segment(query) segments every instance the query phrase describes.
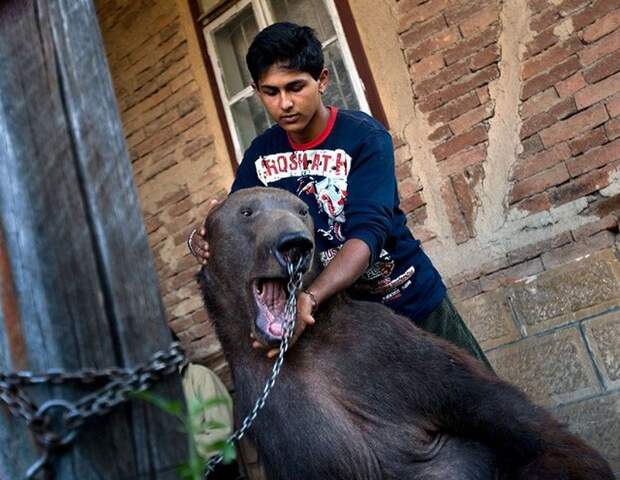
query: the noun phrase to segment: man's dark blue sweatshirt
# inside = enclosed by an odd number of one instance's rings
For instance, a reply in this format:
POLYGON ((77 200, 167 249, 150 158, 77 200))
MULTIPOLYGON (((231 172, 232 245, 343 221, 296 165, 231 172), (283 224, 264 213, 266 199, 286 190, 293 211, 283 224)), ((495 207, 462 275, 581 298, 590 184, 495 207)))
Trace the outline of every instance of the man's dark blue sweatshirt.
POLYGON ((346 240, 355 238, 367 243, 371 253, 370 267, 348 291, 351 296, 358 299, 381 302, 415 321, 423 319, 436 308, 446 295, 446 289, 439 274, 407 227, 405 214, 400 210, 394 167, 392 139, 384 127, 364 112, 340 110, 331 107, 330 116, 325 130, 320 136, 306 144, 295 144, 281 127, 274 125, 254 140, 246 152, 230 191, 257 186, 267 186, 281 188, 297 195, 307 203, 315 224, 316 244, 320 259, 324 266, 333 258, 346 240))

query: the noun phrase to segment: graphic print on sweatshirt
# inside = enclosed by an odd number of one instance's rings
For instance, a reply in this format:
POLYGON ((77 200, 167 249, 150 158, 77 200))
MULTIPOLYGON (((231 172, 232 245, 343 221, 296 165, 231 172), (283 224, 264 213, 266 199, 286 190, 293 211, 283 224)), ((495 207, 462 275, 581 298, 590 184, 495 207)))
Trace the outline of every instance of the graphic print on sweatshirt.
POLYGON ((317 232, 327 239, 342 242, 346 240, 342 232, 342 227, 346 220, 344 209, 347 197, 347 179, 351 165, 351 157, 343 150, 313 150, 297 151, 260 156, 254 163, 259 180, 266 186, 273 182, 287 178, 297 178, 298 184, 296 195, 307 194, 315 199, 319 213, 325 214, 327 218, 327 228, 317 228, 317 232))

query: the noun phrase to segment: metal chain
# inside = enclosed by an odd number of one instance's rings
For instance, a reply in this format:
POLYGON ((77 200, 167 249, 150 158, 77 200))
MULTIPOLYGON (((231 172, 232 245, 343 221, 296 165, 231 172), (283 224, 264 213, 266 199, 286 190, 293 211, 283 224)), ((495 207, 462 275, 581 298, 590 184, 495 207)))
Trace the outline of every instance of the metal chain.
POLYGON ((115 367, 101 370, 85 369, 70 373, 57 369, 37 374, 28 371, 14 372, 0 372, 0 400, 6 404, 11 414, 24 419, 34 436, 34 440, 44 453, 27 471, 26 478, 33 478, 44 470, 49 471, 51 457, 59 448, 71 444, 79 429, 89 417, 104 415, 117 405, 128 400, 132 393, 145 391, 162 376, 178 370, 187 360, 178 342, 173 342, 167 350, 158 351, 146 362, 136 367, 124 369, 115 367), (61 384, 71 382, 90 383, 108 381, 102 388, 73 403, 58 399, 48 400, 39 407, 28 398, 22 387, 38 384, 61 384), (54 417, 57 421, 57 431, 50 426, 52 418, 50 411, 61 410, 61 414, 54 417))
MULTIPOLYGON (((297 291, 302 288, 303 275, 302 266, 306 259, 302 255, 296 263, 287 262, 287 269, 289 277, 287 288, 289 295, 285 308, 285 318, 283 336, 280 344, 278 356, 272 368, 272 372, 269 378, 265 384, 261 395, 256 401, 252 410, 243 420, 241 426, 237 431, 230 435, 226 441, 229 444, 240 441, 254 421, 257 416, 259 411, 263 408, 268 397, 275 384, 276 378, 280 372, 284 359, 284 355, 288 349, 290 340, 294 332, 296 320, 297 303, 296 299, 297 291)), ((210 474, 214 471, 215 466, 223 460, 223 455, 219 454, 210 458, 207 463, 205 473, 203 478, 206 480, 210 474)))

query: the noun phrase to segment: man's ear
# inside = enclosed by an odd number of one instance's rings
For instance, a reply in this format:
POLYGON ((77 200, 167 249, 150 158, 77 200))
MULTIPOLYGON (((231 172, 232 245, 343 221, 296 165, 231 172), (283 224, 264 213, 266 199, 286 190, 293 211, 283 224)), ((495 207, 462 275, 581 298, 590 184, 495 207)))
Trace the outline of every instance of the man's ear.
POLYGON ((318 79, 319 87, 319 91, 322 95, 327 90, 328 80, 329 74, 327 68, 323 68, 323 69, 320 74, 318 79))

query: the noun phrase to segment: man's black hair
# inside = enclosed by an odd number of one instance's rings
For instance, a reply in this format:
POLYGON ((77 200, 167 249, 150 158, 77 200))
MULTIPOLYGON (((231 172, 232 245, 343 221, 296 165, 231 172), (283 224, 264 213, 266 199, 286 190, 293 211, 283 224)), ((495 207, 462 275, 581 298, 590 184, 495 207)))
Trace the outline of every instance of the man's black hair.
POLYGON ((257 34, 249 48, 246 57, 246 62, 254 83, 258 85, 261 75, 273 65, 280 62, 286 68, 309 73, 316 81, 319 77, 324 65, 324 58, 320 42, 311 28, 306 26, 301 26, 287 22, 282 22, 270 25, 257 34))

